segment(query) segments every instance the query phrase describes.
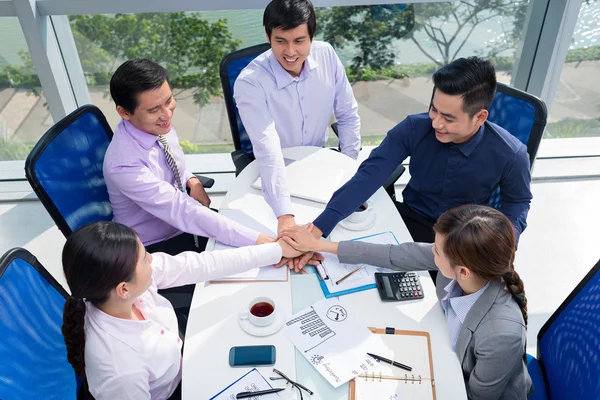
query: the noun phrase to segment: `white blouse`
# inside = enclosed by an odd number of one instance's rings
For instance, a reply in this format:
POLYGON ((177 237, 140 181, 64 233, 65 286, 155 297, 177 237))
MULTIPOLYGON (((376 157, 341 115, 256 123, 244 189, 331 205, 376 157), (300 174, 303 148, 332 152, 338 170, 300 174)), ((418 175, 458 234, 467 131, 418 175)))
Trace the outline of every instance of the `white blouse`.
POLYGON ((85 367, 90 391, 96 400, 139 399, 165 400, 173 393, 181 379, 181 342, 179 338, 177 318, 170 302, 158 294, 157 290, 210 280, 279 262, 282 256, 282 249, 276 242, 263 245, 200 253, 185 252, 173 257, 163 253, 152 253, 152 283, 148 290, 136 299, 135 304, 146 320, 128 320, 112 317, 86 301, 85 334, 85 367))

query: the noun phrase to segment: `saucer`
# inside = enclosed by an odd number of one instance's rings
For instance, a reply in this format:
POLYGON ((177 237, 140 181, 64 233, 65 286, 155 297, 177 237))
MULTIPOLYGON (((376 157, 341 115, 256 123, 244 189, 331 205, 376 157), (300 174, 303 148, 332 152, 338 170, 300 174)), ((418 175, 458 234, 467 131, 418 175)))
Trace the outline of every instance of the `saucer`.
POLYGON ((353 231, 360 231, 368 229, 374 226, 376 222, 376 218, 375 214, 371 214, 373 216, 360 223, 353 223, 345 219, 339 223, 344 228, 353 231))
POLYGON ((259 327, 253 324, 247 319, 243 319, 238 316, 239 323, 243 330, 247 333, 254 336, 266 336, 271 335, 275 333, 280 330, 284 323, 285 319, 282 313, 277 313, 274 321, 270 325, 263 327, 259 327))

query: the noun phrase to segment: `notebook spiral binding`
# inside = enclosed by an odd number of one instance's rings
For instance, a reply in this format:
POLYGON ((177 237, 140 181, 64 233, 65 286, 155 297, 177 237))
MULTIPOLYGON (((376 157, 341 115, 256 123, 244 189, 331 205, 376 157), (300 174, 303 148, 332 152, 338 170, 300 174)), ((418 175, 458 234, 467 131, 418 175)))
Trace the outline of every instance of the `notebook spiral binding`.
MULTIPOLYGON (((410 382, 413 384, 417 383, 422 385, 422 378, 420 374, 416 376, 411 374, 412 375, 404 374, 404 378, 400 377, 394 377, 393 379, 402 381, 406 384, 410 382)), ((365 378, 365 381, 378 381, 380 382, 385 379, 390 379, 390 377, 385 377, 380 373, 377 374, 373 373, 369 374, 367 373, 360 376, 365 378)), ((431 386, 435 385, 433 381, 431 386)))

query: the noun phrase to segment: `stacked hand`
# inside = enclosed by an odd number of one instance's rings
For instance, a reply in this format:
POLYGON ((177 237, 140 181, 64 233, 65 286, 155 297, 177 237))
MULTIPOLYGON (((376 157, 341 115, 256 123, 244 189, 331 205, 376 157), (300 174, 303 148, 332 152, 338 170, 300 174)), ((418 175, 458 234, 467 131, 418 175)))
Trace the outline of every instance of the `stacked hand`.
POLYGON ((320 253, 315 253, 314 250, 318 249, 319 239, 314 236, 320 235, 312 223, 305 226, 296 226, 286 227, 279 232, 278 241, 284 250, 284 258, 275 266, 278 267, 287 264, 289 268, 300 273, 305 273, 302 269, 305 265, 315 265, 324 259, 320 253), (287 249, 292 256, 286 256, 287 249), (285 244, 289 248, 284 247, 285 244))

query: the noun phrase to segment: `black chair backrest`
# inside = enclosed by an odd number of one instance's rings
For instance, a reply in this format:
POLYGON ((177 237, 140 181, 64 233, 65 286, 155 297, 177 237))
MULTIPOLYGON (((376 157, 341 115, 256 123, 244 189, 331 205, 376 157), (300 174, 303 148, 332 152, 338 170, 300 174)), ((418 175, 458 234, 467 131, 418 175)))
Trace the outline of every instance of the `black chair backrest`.
POLYGON ((26 176, 34 191, 62 233, 67 237, 74 231, 85 224, 97 221, 111 221, 113 216, 103 173, 103 159, 113 133, 102 112, 96 106, 86 105, 79 108, 61 120, 46 132, 32 150, 25 163, 26 176))
POLYGON ((244 127, 236 107, 233 95, 233 89, 235 81, 243 69, 253 60, 259 55, 270 49, 270 43, 264 43, 235 51, 224 57, 220 65, 220 77, 233 141, 236 150, 241 150, 252 159, 254 159, 251 142, 244 127))

